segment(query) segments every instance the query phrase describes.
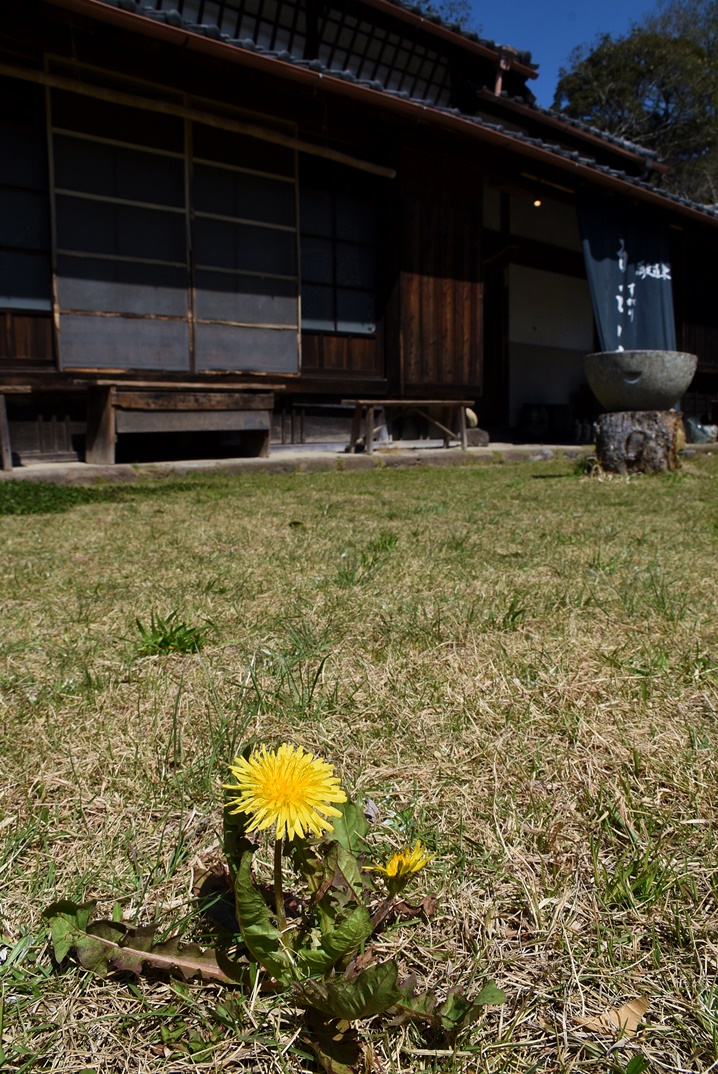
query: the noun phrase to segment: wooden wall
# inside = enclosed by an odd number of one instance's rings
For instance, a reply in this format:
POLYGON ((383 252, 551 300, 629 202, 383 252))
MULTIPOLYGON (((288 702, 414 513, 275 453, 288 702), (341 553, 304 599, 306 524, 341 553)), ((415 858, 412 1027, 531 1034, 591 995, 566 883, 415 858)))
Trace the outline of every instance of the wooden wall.
POLYGON ((304 331, 302 335, 302 373, 316 375, 379 378, 384 376, 383 344, 379 335, 363 337, 328 334, 304 331))
POLYGON ((31 366, 35 368, 47 364, 53 364, 53 342, 52 319, 50 314, 29 314, 11 311, 0 311, 0 365, 10 365, 20 369, 31 366))
POLYGON ((400 288, 400 344, 402 388, 410 394, 426 393, 430 388, 444 389, 444 394, 451 395, 451 389, 463 388, 475 395, 480 392, 482 376, 482 286, 480 252, 481 232, 481 183, 473 180, 465 163, 443 156, 432 174, 426 175, 426 154, 421 167, 413 153, 407 155, 404 173, 407 183, 403 199, 403 228, 400 288), (422 177, 422 188, 417 187, 417 177, 422 177))

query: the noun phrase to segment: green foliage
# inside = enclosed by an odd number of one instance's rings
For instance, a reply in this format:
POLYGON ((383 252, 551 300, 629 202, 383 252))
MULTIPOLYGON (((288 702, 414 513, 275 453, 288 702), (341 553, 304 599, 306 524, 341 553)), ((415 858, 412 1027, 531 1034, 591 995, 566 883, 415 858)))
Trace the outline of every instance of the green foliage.
POLYGON ((152 612, 149 625, 145 625, 137 618, 136 623, 141 639, 136 650, 138 656, 168 655, 174 653, 200 652, 213 625, 208 622, 203 626, 192 626, 181 619, 176 610, 169 613, 166 618, 152 612))
MULTIPOLYGON (((357 1041, 339 1024, 372 1017, 394 1009, 398 1017, 422 1020, 452 1037, 472 1023, 485 1003, 504 1003, 505 995, 490 982, 472 1002, 453 989, 441 1005, 435 995, 414 996, 411 982, 401 983, 396 960, 367 964, 357 958, 388 910, 395 895, 390 894, 372 916, 368 902, 374 896, 374 883, 361 864, 370 828, 360 804, 348 800, 340 805, 341 816, 334 821, 334 839, 289 841, 288 854, 310 893, 299 924, 280 929, 255 881, 252 866, 254 846, 227 827, 231 841, 225 845, 234 882, 237 923, 250 956, 283 988, 291 988, 291 1004, 307 1010, 307 1025, 312 1027, 308 1040, 325 1070, 336 1072, 355 1070, 357 1041)), ((398 895, 404 883, 395 886, 398 895)))
POLYGON ((396 535, 390 532, 381 532, 363 549, 353 549, 342 553, 342 561, 336 576, 336 584, 343 588, 362 585, 372 580, 384 565, 396 546, 398 539, 396 535))
POLYGON ((422 0, 420 5, 427 14, 437 16, 446 22, 460 25, 464 29, 478 30, 478 26, 474 24, 471 4, 466 0, 422 0))
POLYGON ((45 482, 12 480, 0 482, 0 517, 12 515, 37 515, 62 513, 77 506, 106 503, 127 503, 137 499, 147 499, 154 496, 161 498, 169 492, 190 490, 195 485, 191 482, 170 482, 166 484, 139 484, 130 486, 119 484, 110 484, 99 486, 69 486, 45 482))
POLYGON ((396 1003, 399 1013, 405 1017, 427 1021, 436 1029, 450 1036, 455 1036, 475 1022, 484 1006, 491 1004, 502 1005, 506 999, 505 993, 492 982, 488 982, 473 1000, 469 1000, 456 988, 450 989, 444 1002, 439 1004, 436 996, 430 993, 414 996, 405 995, 396 1003))
MULTIPOLYGON (((659 182, 674 193, 712 204, 718 200, 718 67, 715 50, 707 48, 704 36, 691 30, 689 20, 651 19, 621 39, 605 34, 591 47, 581 46, 573 52, 568 69, 561 70, 553 107, 596 127, 654 150, 670 169, 659 182)), ((718 33, 718 18, 713 4, 714 33, 718 33)), ((681 5, 675 2, 665 10, 677 10, 681 5)))
POLYGON ((161 943, 153 943, 157 925, 129 927, 120 922, 109 920, 90 921, 95 903, 79 905, 63 899, 47 908, 43 915, 49 924, 55 959, 61 963, 73 948, 81 965, 104 978, 112 970, 139 975, 146 966, 169 972, 179 972, 186 981, 197 976, 207 981, 214 981, 226 984, 236 984, 247 980, 247 961, 233 962, 223 950, 202 950, 195 944, 182 945, 175 937, 161 943))

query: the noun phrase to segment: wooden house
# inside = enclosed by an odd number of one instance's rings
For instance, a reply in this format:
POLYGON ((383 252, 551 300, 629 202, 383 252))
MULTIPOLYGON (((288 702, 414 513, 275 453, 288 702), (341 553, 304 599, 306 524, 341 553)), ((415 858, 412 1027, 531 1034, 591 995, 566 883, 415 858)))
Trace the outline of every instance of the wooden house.
POLYGON ((538 70, 525 55, 422 15, 419 7, 383 0, 7 0, 0 17, 0 406, 8 413, 14 458, 69 457, 86 443, 88 460, 112 460, 116 435, 215 431, 240 437, 245 450, 266 450, 270 416, 357 398, 474 398, 481 425, 491 429, 515 428, 535 404, 551 409, 558 425, 591 410, 580 358, 595 347, 595 330, 577 219, 577 202, 588 193, 612 211, 642 214, 670 235, 678 347, 699 353, 696 405, 705 410, 718 390, 718 307, 712 300, 712 257, 718 237, 717 213, 659 192, 651 180, 659 166, 650 153, 536 107, 530 88, 538 70))

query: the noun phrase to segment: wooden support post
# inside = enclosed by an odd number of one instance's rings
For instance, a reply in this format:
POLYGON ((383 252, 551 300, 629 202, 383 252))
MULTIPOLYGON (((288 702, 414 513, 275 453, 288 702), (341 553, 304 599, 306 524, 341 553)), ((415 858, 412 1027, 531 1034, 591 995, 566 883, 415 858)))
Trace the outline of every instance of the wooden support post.
POLYGON ((466 420, 466 410, 463 405, 459 405, 458 409, 459 423, 459 429, 461 448, 465 452, 468 446, 466 420))
POLYGON ((115 389, 111 387, 90 387, 87 393, 87 427, 85 461, 94 465, 112 465, 115 461, 115 445, 116 439, 114 397, 115 389))
POLYGON ((361 403, 356 403, 352 422, 352 426, 349 450, 349 453, 356 453, 356 447, 360 434, 361 425, 362 407, 361 403))
POLYGON ((13 469, 11 448, 5 396, 0 393, 0 469, 9 471, 13 469))
POLYGON ((624 475, 634 473, 654 473, 675 470, 677 466, 677 455, 685 440, 682 416, 677 410, 664 411, 632 411, 607 413, 600 416, 597 423, 598 429, 596 448, 597 461, 603 470, 624 475))
POLYGON ((365 420, 365 448, 368 455, 373 453, 375 409, 373 405, 369 404, 366 409, 365 420))

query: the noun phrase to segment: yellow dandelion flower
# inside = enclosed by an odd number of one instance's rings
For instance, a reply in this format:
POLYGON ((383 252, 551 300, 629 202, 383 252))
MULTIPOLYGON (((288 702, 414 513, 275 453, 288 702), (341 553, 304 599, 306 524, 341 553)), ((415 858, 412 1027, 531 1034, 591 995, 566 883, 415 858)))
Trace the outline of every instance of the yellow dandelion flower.
POLYGON ((347 798, 334 774, 331 765, 298 747, 283 743, 276 751, 270 751, 263 745, 246 759, 238 756, 229 768, 237 784, 225 785, 225 789, 239 793, 227 803, 232 813, 246 813, 250 815, 249 827, 261 830, 276 826, 276 839, 298 837, 303 838, 311 832, 319 836, 323 830, 333 831, 332 824, 325 818, 342 816, 340 812, 329 803, 344 803, 347 798))
POLYGON ((372 871, 380 873, 385 876, 390 887, 395 887, 402 884, 413 874, 420 872, 434 856, 426 853, 426 849, 418 839, 412 850, 406 849, 393 855, 386 866, 376 865, 371 867, 372 871))

